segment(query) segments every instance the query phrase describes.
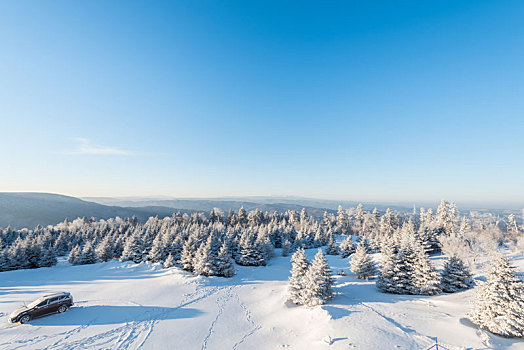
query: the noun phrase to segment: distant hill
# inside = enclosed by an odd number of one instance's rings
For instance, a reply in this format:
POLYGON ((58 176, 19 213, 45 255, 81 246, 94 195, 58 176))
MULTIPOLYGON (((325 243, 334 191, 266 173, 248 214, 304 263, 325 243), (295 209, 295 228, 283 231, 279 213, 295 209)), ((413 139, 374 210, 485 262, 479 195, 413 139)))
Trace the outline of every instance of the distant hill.
MULTIPOLYGON (((140 222, 144 222, 151 216, 157 215, 161 217, 170 216, 175 212, 208 212, 214 208, 219 208, 226 212, 230 209, 237 211, 240 207, 244 207, 247 211, 258 209, 271 212, 275 211, 282 212, 288 210, 301 210, 304 206, 290 203, 257 203, 245 201, 211 200, 124 200, 109 198, 95 198, 88 200, 63 195, 47 193, 28 193, 2 192, 0 196, 0 227, 25 228, 33 228, 38 225, 44 226, 58 224, 66 219, 73 220, 78 217, 93 217, 97 219, 105 219, 118 216, 123 217, 136 216, 140 222)), ((319 217, 323 214, 324 209, 305 206, 307 211, 311 215, 319 217)))
POLYGON ((226 213, 231 209, 237 212, 242 206, 247 212, 257 209, 264 211, 273 212, 275 211, 282 212, 289 210, 295 210, 299 211, 303 208, 307 209, 308 214, 314 216, 319 217, 323 215, 324 211, 333 212, 335 211, 321 206, 317 207, 305 205, 300 203, 282 203, 275 201, 269 203, 248 201, 240 199, 236 200, 218 199, 142 199, 137 198, 127 199, 101 197, 88 197, 84 199, 106 205, 116 205, 124 207, 152 207, 156 206, 172 208, 176 210, 182 209, 191 211, 208 212, 214 208, 218 208, 226 213))
POLYGON ((143 208, 125 208, 117 206, 109 206, 83 200, 73 197, 55 194, 45 193, 0 193, 0 227, 6 227, 9 225, 14 228, 33 228, 39 224, 45 226, 61 222, 66 218, 72 220, 78 217, 94 217, 98 219, 105 219, 116 216, 125 217, 130 217, 134 215, 141 221, 145 221, 148 217, 156 215, 163 216, 172 215, 174 209, 165 207, 143 208))

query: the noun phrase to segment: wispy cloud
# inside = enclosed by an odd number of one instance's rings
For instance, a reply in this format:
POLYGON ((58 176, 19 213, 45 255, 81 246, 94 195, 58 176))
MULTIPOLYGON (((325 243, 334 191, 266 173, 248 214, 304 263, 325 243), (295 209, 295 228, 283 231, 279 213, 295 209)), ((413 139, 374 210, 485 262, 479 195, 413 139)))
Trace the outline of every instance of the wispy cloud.
POLYGON ((90 140, 85 138, 73 138, 77 143, 76 149, 70 152, 65 152, 66 154, 75 155, 113 155, 132 156, 137 155, 137 153, 112 147, 97 145, 92 144, 90 140))

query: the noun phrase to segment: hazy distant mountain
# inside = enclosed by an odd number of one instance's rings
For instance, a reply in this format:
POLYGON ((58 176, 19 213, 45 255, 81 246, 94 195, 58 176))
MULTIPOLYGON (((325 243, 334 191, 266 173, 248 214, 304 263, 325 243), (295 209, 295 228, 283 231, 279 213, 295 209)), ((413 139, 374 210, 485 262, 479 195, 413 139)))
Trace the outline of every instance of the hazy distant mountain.
POLYGON ((9 225, 14 228, 33 228, 38 224, 45 226, 58 223, 62 221, 66 218, 72 220, 78 217, 83 217, 108 218, 117 216, 124 217, 130 217, 134 215, 142 221, 153 215, 159 215, 161 216, 172 215, 174 209, 170 208, 155 207, 153 208, 124 208, 116 206, 109 206, 91 202, 68 196, 45 193, 0 193, 0 227, 5 227, 9 225))
POLYGON ((275 201, 269 203, 249 201, 240 198, 236 200, 231 200, 219 198, 217 199, 176 199, 132 198, 89 197, 84 198, 84 199, 106 205, 115 205, 123 207, 136 208, 157 206, 173 208, 175 210, 182 210, 209 212, 212 208, 218 208, 227 213, 230 209, 237 211, 242 207, 248 211, 256 209, 271 212, 275 211, 282 212, 288 210, 300 210, 304 207, 311 216, 321 216, 325 210, 334 211, 320 206, 316 207, 289 202, 290 203, 282 203, 275 201))

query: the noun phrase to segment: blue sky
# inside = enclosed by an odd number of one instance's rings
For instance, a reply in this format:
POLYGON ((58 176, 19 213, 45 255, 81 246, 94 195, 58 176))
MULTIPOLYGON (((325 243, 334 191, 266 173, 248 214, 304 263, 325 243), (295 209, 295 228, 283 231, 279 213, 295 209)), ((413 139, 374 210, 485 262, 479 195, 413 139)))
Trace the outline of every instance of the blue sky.
POLYGON ((0 1, 0 148, 0 191, 42 191, 84 196, 164 195, 182 197, 261 195, 290 195, 353 200, 436 200, 447 198, 462 201, 524 202, 524 2, 520 1, 402 1, 380 2, 351 1, 329 2, 234 1, 136 2, 0 1))

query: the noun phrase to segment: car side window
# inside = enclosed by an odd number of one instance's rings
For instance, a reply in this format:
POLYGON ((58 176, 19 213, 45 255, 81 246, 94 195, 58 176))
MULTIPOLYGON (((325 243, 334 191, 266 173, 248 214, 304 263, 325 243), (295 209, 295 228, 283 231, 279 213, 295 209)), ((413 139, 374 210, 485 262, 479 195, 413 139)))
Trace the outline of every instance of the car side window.
POLYGON ((45 300, 43 301, 36 306, 38 307, 42 307, 46 305, 47 305, 48 301, 49 300, 45 300))
POLYGON ((60 298, 61 297, 54 297, 50 299, 49 301, 50 305, 52 303, 56 303, 60 298))

